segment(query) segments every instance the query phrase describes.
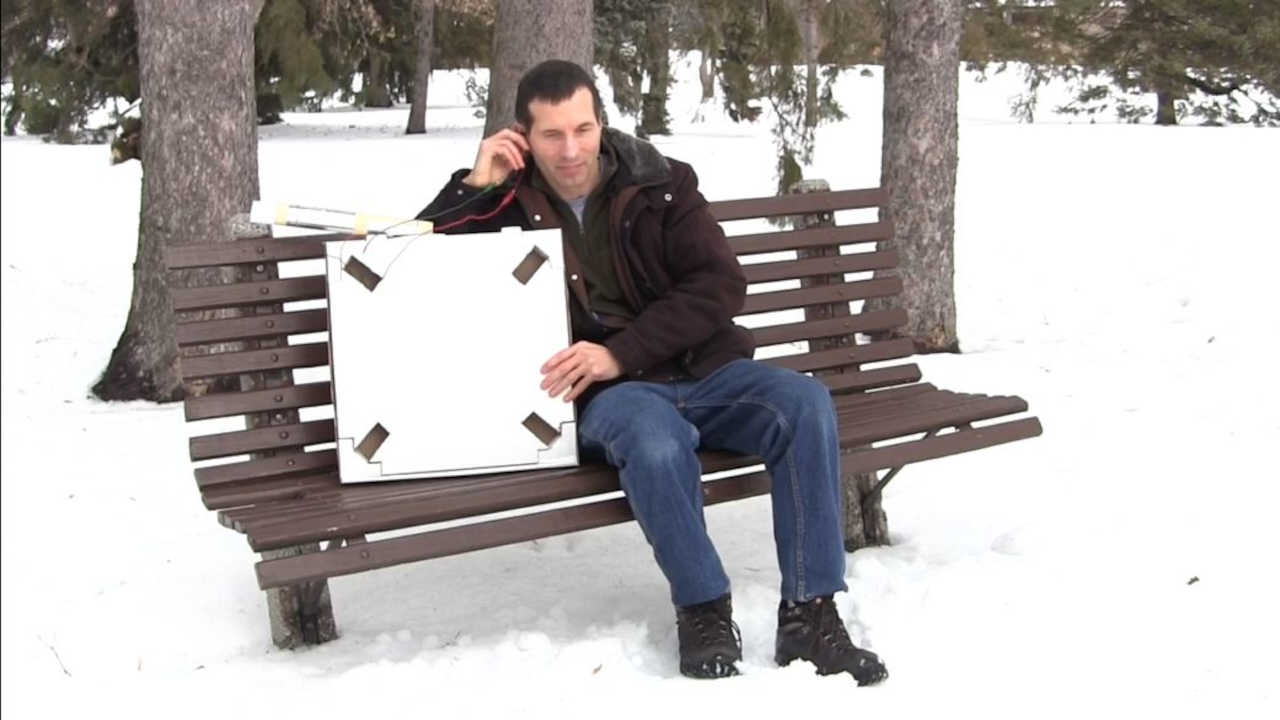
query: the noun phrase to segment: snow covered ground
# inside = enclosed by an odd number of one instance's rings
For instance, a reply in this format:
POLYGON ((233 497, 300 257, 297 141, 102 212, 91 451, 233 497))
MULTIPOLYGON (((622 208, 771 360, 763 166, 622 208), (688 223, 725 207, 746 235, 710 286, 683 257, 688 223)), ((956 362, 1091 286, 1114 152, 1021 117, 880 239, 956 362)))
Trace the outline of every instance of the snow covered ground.
MULTIPOLYGON (((778 579, 765 498, 709 508, 708 522, 731 576, 746 653, 740 678, 708 683, 679 677, 672 615, 664 582, 636 525, 620 526, 337 579, 330 583, 342 638, 298 653, 274 650, 246 544, 201 507, 190 473, 180 407, 98 403, 87 396, 125 321, 136 240, 140 173, 137 162, 110 168, 105 147, 62 147, 5 137, 2 147, 2 451, 3 716, 58 718, 80 712, 147 717, 367 711, 370 716, 659 716, 1058 717, 1062 716, 1277 717, 1278 621, 1275 445, 1280 436, 1274 277, 1280 258, 1275 204, 1280 130, 1073 124, 1046 111, 1030 126, 1007 118, 1014 76, 962 80, 956 250, 961 355, 922 358, 925 378, 944 388, 1025 396, 1046 427, 1040 439, 909 467, 885 493, 894 545, 851 555, 841 609, 856 640, 885 657, 892 675, 882 686, 859 690, 847 677, 818 678, 803 663, 779 670, 771 661, 778 579)), ((407 109, 293 114, 260 134, 262 196, 303 204, 408 214, 423 206, 452 169, 471 163, 481 126, 463 100, 461 74, 435 74, 426 136, 401 136, 407 109)), ((715 111, 695 124, 696 72, 684 61, 673 101, 674 134, 656 141, 666 153, 693 162, 709 199, 770 194, 773 160, 767 125, 733 125, 715 111)), ((840 189, 878 184, 880 78, 847 71, 837 91, 850 119, 821 130, 813 175, 840 189)), ((1050 87, 1040 107, 1056 104, 1050 87)))

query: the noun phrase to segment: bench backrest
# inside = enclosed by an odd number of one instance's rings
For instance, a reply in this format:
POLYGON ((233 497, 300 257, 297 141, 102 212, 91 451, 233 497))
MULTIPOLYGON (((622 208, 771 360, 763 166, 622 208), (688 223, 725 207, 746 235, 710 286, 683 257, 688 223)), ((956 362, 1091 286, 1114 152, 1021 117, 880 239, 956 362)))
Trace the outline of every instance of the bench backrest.
MULTIPOLYGON (((198 467, 194 473, 206 507, 220 509, 284 499, 337 486, 336 451, 323 446, 336 440, 332 416, 303 420, 303 411, 322 414, 332 402, 330 383, 323 379, 295 384, 293 371, 328 366, 329 354, 323 335, 289 341, 289 337, 327 332, 326 283, 322 266, 310 274, 279 279, 278 262, 323 259, 325 240, 349 237, 328 235, 305 238, 254 238, 210 245, 167 247, 166 260, 170 270, 201 270, 204 277, 230 278, 233 282, 171 290, 184 385, 186 419, 192 421, 244 416, 244 428, 190 438, 191 460, 219 462, 198 467), (313 306, 285 308, 285 302, 313 306)), ((890 228, 881 220, 836 226, 832 220, 836 210, 859 209, 871 214, 885 202, 881 189, 812 193, 711 203, 712 214, 723 223, 784 215, 796 216, 794 229, 779 229, 757 220, 751 232, 736 235, 732 226, 726 228, 751 284, 740 323, 753 329, 758 344, 757 359, 817 376, 835 392, 854 392, 918 381, 921 374, 913 363, 865 370, 862 364, 910 357, 914 348, 908 338, 865 342, 857 335, 883 332, 906 323, 901 308, 854 314, 849 302, 897 294, 902 289, 898 276, 869 277, 873 271, 896 267, 896 252, 874 248, 891 236, 890 228), (859 252, 841 254, 841 245, 859 252), (866 275, 846 280, 846 272, 866 275)))

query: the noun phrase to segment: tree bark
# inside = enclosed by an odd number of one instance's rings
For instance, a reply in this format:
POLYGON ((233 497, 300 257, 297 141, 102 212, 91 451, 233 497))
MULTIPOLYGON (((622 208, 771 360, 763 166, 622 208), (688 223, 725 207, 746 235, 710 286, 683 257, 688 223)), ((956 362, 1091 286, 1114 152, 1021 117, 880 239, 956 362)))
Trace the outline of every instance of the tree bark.
MULTIPOLYGON (((281 649, 294 649, 305 646, 325 643, 339 636, 334 616, 328 584, 325 579, 296 585, 268 589, 266 593, 268 616, 273 645, 281 649)), ((307 545, 262 551, 262 560, 269 560, 322 552, 319 543, 311 543, 307 545)))
POLYGON ((417 50, 410 112, 406 134, 420 134, 426 132, 426 108, 431 68, 431 58, 433 39, 433 28, 435 0, 418 0, 416 6, 415 27, 417 50))
POLYGON ((390 96, 386 74, 387 59, 381 50, 371 49, 368 59, 369 72, 364 79, 364 107, 392 107, 392 102, 390 96))
POLYGON ((699 67, 699 77, 702 91, 701 98, 702 103, 714 99, 715 79, 715 63, 714 56, 709 50, 703 49, 699 67))
POLYGON ((804 120, 805 126, 812 128, 817 126, 817 94, 818 90, 817 63, 819 49, 818 44, 818 22, 821 6, 820 0, 806 0, 804 8, 804 36, 805 54, 807 66, 806 71, 805 115, 804 120))
POLYGON ((958 80, 962 6, 959 0, 893 0, 888 3, 888 39, 885 55, 881 184, 889 195, 883 219, 892 224, 894 237, 889 247, 897 248, 901 262, 897 270, 879 274, 900 274, 905 289, 900 297, 867 301, 867 309, 882 309, 902 303, 909 316, 908 324, 889 336, 913 338, 917 352, 959 352, 954 294, 954 217, 958 135, 957 116, 958 80))
POLYGON ((1173 126, 1178 124, 1175 102, 1176 98, 1176 94, 1170 91, 1162 90, 1157 92, 1157 112, 1155 124, 1163 126, 1173 126))
POLYGON ((514 108, 516 88, 520 77, 537 63, 550 59, 560 59, 576 62, 591 73, 593 53, 593 12, 591 0, 498 0, 490 65, 490 81, 484 135, 488 136, 515 122, 514 108))
POLYGON ((138 0, 139 66, 142 103, 142 184, 138 247, 134 267, 134 287, 125 328, 93 393, 104 400, 146 399, 163 402, 183 397, 162 248, 171 244, 206 243, 228 240, 228 222, 235 213, 246 212, 258 193, 257 141, 254 76, 254 26, 264 0, 230 0, 208 4, 176 0, 138 0))

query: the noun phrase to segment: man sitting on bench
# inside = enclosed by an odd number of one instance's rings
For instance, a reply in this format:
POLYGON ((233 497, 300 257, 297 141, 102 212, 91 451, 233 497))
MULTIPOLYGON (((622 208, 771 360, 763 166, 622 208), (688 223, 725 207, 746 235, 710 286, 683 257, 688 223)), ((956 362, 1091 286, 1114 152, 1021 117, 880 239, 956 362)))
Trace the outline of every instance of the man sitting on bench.
POLYGON ((774 533, 782 580, 775 661, 809 660, 823 674, 849 672, 861 686, 880 682, 888 672, 875 654, 854 646, 831 598, 845 586, 840 455, 834 407, 828 388, 808 376, 755 361, 752 334, 731 321, 745 303, 746 278, 720 227, 709 212, 690 165, 662 156, 652 145, 602 125, 602 104, 592 78, 577 64, 553 59, 535 66, 518 82, 515 125, 482 140, 473 168, 459 170, 418 218, 434 220, 438 232, 489 232, 506 226, 562 228, 574 344, 546 360, 541 387, 552 396, 578 402, 579 445, 582 456, 616 466, 626 498, 668 581, 676 611, 681 673, 707 679, 736 675, 742 641, 731 615, 730 584, 705 526, 697 449, 721 449, 763 457, 771 475, 774 533))

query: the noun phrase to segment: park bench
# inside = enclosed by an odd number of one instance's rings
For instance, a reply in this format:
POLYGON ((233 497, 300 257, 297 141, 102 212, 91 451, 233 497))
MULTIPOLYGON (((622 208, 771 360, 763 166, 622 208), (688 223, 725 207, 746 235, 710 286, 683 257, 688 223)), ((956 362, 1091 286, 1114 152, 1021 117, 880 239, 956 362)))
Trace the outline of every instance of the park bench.
MULTIPOLYGON (((226 527, 244 534, 261 559, 256 565, 257 582, 267 593, 273 641, 282 648, 321 642, 336 636, 327 582, 331 577, 604 526, 633 519, 613 469, 600 465, 452 478, 340 485, 332 419, 300 419, 303 408, 322 409, 333 402, 328 381, 294 383, 294 371, 329 365, 328 343, 304 336, 327 330, 323 268, 310 275, 280 279, 278 262, 323 258, 325 239, 347 239, 346 234, 300 238, 249 237, 208 245, 171 246, 165 250, 168 268, 209 284, 171 289, 189 422, 243 416, 246 429, 194 436, 189 440, 191 460, 221 462, 198 466, 194 475, 204 503, 226 527), (489 519, 485 515, 524 508, 530 511, 489 519), (376 539, 375 532, 416 530, 376 539)), ((730 237, 751 285, 799 279, 800 288, 751 290, 738 322, 751 327, 764 362, 813 374, 831 388, 838 413, 848 513, 869 519, 879 512, 879 489, 905 465, 1040 435, 1036 417, 1008 417, 1028 410, 1022 398, 950 392, 922 382, 911 339, 882 339, 908 319, 901 308, 850 313, 850 301, 899 294, 899 277, 869 272, 896 267, 896 251, 876 243, 890 240, 891 228, 880 219, 836 226, 833 212, 849 208, 873 215, 887 200, 882 189, 832 191, 810 184, 806 192, 775 197, 714 202, 710 210, 720 222, 790 215, 792 226, 730 237), (792 250, 785 258, 753 263, 748 256, 792 250), (801 351, 778 356, 776 346, 801 351), (846 281, 845 272, 872 276, 846 281)), ((720 473, 761 464, 758 458, 723 452, 702 452, 703 483, 707 505, 767 493, 770 481, 765 470, 720 473)))

